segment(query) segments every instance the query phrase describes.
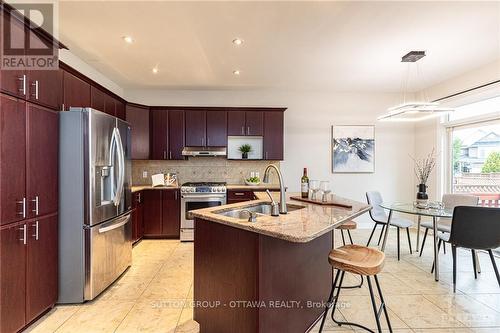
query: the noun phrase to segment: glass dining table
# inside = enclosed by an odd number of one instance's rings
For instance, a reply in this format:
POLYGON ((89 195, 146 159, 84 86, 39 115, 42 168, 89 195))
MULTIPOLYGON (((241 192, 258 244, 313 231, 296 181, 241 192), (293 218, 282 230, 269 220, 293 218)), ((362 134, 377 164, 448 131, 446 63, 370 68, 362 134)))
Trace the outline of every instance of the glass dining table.
MULTIPOLYGON (((453 214, 453 210, 451 209, 419 208, 415 207, 413 203, 401 203, 397 202, 391 203, 383 202, 379 207, 389 210, 388 221, 388 225, 390 225, 392 216, 394 212, 416 215, 418 216, 417 237, 417 252, 419 247, 420 225, 421 217, 424 216, 431 217, 433 222, 434 246, 434 257, 435 267, 434 272, 436 281, 439 281, 439 264, 438 247, 437 245, 439 241, 437 227, 437 222, 438 218, 452 218, 453 214)), ((389 227, 386 227, 382 245, 381 250, 384 251, 386 245, 389 227)))

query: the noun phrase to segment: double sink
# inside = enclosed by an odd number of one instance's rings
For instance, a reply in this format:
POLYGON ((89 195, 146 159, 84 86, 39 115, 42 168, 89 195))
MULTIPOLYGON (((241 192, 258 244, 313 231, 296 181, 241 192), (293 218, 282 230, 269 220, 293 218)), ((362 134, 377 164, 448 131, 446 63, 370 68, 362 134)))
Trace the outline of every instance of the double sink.
MULTIPOLYGON (((262 215, 271 216, 272 206, 268 203, 261 203, 255 205, 227 210, 216 211, 213 213, 220 215, 233 218, 244 220, 249 220, 251 213, 256 213, 258 218, 258 215, 262 215)), ((291 204, 287 204, 287 208, 288 212, 289 212, 306 208, 303 206, 291 204)))

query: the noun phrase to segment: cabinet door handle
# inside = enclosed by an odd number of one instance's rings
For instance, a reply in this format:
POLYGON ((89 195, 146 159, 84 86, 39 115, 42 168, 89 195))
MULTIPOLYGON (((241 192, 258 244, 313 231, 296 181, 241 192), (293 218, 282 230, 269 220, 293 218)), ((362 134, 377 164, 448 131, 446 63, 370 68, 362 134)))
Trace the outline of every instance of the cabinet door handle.
POLYGON ((247 135, 250 135, 250 126, 248 126, 247 129, 247 135))
POLYGON ((201 146, 204 146, 204 138, 201 138, 201 146))
POLYGON ((207 146, 211 145, 210 144, 209 138, 207 136, 207 146))
POLYGON ((242 126, 241 129, 241 134, 244 135, 245 133, 244 126, 242 126))
POLYGON ((175 196, 174 197, 176 201, 178 199, 178 195, 177 191, 174 192, 175 196))
POLYGON ((27 243, 27 227, 25 223, 23 226, 18 229, 23 231, 23 235, 21 239, 18 239, 22 241, 25 246, 27 243))
POLYGON ((35 238, 35 240, 39 240, 39 221, 35 221, 35 222, 36 223, 31 226, 35 227, 35 234, 34 234, 31 236, 35 238))
POLYGON ((63 103, 61 107, 63 112, 64 110, 65 112, 65 104, 63 103))
POLYGON ((36 217, 37 216, 39 215, 39 196, 36 196, 35 199, 30 200, 35 203, 35 209, 31 211, 34 212, 36 217))
POLYGON ((137 195, 137 202, 140 203, 141 201, 141 195, 140 191, 137 195))
POLYGON ((26 95, 26 76, 25 74, 18 78, 19 81, 22 81, 22 87, 18 90, 24 95, 26 95))
POLYGON ((22 211, 17 213, 17 214, 22 216, 24 220, 25 217, 26 219, 26 198, 23 197, 23 199, 19 201, 15 202, 18 204, 21 204, 22 206, 22 211))
POLYGON ((233 194, 236 196, 244 196, 245 194, 246 193, 236 192, 233 194))
POLYGON ((33 84, 32 82, 32 86, 36 89, 35 90, 34 94, 31 95, 37 100, 39 99, 39 81, 37 80, 35 80, 33 84))
POLYGON ((265 158, 267 161, 268 157, 268 153, 266 150, 265 154, 265 158))
POLYGON ((171 161, 172 157, 172 153, 173 152, 169 151, 169 158, 171 161))
POLYGON ((166 150, 164 150, 163 153, 163 159, 166 159, 166 150))

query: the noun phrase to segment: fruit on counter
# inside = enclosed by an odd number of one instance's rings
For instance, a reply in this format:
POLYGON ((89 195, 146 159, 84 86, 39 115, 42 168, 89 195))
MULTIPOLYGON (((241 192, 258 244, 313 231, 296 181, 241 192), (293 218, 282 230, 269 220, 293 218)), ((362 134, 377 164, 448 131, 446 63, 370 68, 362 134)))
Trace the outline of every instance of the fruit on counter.
POLYGON ((260 183, 260 178, 258 177, 249 177, 251 178, 247 178, 246 181, 252 183, 260 183))

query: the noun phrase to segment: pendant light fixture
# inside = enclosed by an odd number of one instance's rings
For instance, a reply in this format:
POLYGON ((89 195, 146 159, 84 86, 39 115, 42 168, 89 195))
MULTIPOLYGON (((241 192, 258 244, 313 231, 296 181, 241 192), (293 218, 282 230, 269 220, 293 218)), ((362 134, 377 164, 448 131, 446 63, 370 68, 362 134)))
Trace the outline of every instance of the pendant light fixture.
POLYGON ((403 103, 387 109, 387 113, 379 117, 378 120, 389 121, 420 121, 434 117, 454 111, 452 108, 439 107, 439 103, 428 101, 428 97, 424 88, 422 93, 424 101, 406 101, 410 72, 412 66, 416 67, 417 79, 423 80, 419 66, 417 62, 425 56, 425 51, 411 51, 403 56, 401 62, 408 63, 406 77, 402 80, 403 99, 403 103))

